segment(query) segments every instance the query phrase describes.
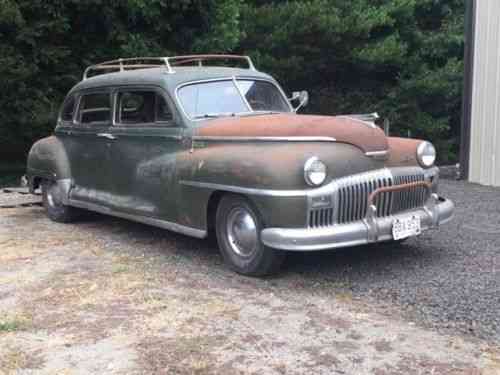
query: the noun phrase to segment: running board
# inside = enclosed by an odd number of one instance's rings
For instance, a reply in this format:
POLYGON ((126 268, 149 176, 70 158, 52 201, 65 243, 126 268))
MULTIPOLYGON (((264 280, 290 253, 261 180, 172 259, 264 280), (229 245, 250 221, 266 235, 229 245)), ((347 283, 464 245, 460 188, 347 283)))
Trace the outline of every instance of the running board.
POLYGON ((91 203, 70 199, 68 205, 96 212, 103 214, 121 218, 145 224, 180 233, 185 235, 202 239, 207 237, 207 231, 185 226, 177 223, 174 223, 158 219, 144 216, 120 212, 107 207, 91 203))

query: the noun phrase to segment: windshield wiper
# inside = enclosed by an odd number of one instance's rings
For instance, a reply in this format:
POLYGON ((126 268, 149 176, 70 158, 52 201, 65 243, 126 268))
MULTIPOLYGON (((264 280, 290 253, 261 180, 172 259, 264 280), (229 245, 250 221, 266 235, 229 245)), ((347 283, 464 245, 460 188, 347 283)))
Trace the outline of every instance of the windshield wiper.
POLYGON ((237 115, 234 113, 205 113, 207 114, 202 114, 194 116, 193 118, 196 119, 209 118, 228 117, 233 117, 237 115))

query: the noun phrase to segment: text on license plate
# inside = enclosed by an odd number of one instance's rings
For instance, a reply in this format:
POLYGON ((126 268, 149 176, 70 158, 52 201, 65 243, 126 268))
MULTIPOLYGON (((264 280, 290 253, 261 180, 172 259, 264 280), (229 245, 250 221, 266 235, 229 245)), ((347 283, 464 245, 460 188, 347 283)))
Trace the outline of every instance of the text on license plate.
POLYGON ((408 217, 398 218, 393 221, 392 233, 394 240, 398 240, 413 236, 419 235, 421 232, 421 224, 419 216, 410 216, 408 217))

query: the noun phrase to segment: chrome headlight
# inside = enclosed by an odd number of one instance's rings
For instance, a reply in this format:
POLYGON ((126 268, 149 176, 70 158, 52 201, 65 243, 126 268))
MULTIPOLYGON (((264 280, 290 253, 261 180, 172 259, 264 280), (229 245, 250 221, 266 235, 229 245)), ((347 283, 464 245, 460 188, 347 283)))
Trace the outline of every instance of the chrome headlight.
POLYGON ((304 177, 307 184, 311 186, 319 186, 325 181, 327 174, 327 169, 325 164, 316 157, 310 157, 306 162, 304 166, 304 177))
POLYGON ((419 163, 420 163, 422 167, 428 168, 434 165, 436 158, 436 150, 434 146, 429 142, 425 141, 421 143, 420 143, 417 149, 417 159, 419 163))

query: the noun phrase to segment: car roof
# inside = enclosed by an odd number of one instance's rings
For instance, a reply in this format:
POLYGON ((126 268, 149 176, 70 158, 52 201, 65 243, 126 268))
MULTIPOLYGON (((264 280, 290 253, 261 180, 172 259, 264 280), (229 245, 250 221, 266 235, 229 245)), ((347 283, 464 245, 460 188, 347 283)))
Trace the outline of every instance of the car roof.
POLYGON ((173 66, 174 73, 168 73, 164 67, 157 68, 141 69, 103 74, 83 80, 73 87, 70 93, 77 91, 109 86, 130 85, 153 85, 165 87, 168 91, 172 91, 181 84, 197 81, 233 77, 241 77, 263 79, 275 81, 270 75, 256 70, 249 69, 222 67, 179 67, 173 66))

